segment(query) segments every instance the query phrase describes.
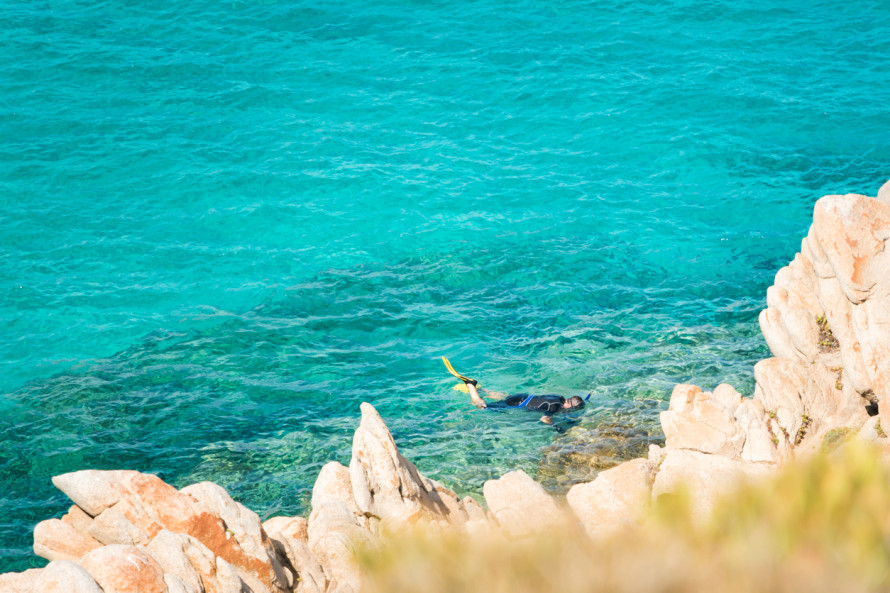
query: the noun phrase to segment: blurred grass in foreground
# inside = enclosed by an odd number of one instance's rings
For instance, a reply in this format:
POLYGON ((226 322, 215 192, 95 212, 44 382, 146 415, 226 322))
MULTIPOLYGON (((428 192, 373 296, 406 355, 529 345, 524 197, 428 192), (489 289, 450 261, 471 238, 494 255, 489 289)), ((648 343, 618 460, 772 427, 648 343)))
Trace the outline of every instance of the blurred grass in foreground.
POLYGON ((768 481, 747 486, 718 503, 708 523, 694 522, 687 497, 681 492, 660 498, 649 510, 644 528, 595 543, 574 527, 514 543, 494 535, 469 536, 430 529, 390 536, 379 549, 361 551, 358 557, 368 581, 365 593, 446 593, 469 592, 499 593, 662 592, 853 592, 890 590, 890 473, 876 450, 854 441, 840 449, 788 467, 768 481))

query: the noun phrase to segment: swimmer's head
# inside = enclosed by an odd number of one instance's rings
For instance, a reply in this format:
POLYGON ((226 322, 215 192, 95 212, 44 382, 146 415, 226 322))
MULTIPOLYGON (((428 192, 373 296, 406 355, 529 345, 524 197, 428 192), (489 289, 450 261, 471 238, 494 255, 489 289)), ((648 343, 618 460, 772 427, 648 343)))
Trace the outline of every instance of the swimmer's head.
POLYGON ((562 407, 568 411, 574 411, 579 410, 584 408, 585 404, 584 400, 578 396, 573 396, 565 401, 562 407))

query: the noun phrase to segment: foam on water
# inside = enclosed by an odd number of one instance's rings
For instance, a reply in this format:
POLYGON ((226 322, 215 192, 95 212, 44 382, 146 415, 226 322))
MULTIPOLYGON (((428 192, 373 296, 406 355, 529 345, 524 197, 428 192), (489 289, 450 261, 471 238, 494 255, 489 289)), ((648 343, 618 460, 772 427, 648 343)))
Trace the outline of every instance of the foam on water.
POLYGON ((693 381, 708 389, 725 380, 750 393, 753 363, 768 354, 755 323, 767 285, 800 245, 815 199, 826 193, 873 193, 890 174, 890 6, 883 2, 651 1, 629 3, 412 3, 156 3, 149 7, 108 2, 0 2, 0 293, 0 572, 40 564, 29 551, 33 523, 63 510, 66 502, 48 481, 51 475, 83 468, 130 468, 157 473, 176 485, 213 479, 263 516, 303 513, 319 466, 332 458, 346 463, 361 400, 377 405, 404 452, 424 472, 466 493, 479 494, 483 480, 518 467, 538 476, 556 492, 590 475, 561 461, 588 441, 622 434, 632 441, 628 454, 660 436, 656 418, 675 382, 693 381), (578 429, 562 438, 524 415, 473 411, 436 358, 443 354, 492 389, 594 395, 578 429))

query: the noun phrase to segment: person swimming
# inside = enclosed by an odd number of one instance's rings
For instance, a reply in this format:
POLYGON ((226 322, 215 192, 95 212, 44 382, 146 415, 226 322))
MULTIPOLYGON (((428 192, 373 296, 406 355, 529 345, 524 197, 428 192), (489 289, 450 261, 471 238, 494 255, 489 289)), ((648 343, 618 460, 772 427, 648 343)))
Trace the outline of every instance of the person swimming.
POLYGON ((464 382, 471 399, 472 403, 479 408, 516 408, 542 412, 540 421, 549 425, 553 424, 553 416, 558 413, 576 411, 584 408, 585 402, 580 396, 573 396, 567 399, 558 395, 531 395, 524 393, 510 395, 505 393, 485 389, 485 394, 495 401, 488 402, 480 396, 477 381, 457 373, 453 368, 447 358, 442 357, 446 367, 452 375, 464 382))

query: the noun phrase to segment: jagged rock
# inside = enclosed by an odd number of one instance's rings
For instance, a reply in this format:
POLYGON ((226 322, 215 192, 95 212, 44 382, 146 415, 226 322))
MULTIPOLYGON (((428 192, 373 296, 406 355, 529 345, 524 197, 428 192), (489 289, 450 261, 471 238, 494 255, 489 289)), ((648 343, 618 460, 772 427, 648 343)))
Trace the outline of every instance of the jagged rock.
POLYGON ((812 399, 810 392, 820 389, 811 379, 807 368, 795 360, 783 358, 773 358, 759 361, 754 368, 756 382, 755 398, 761 402, 768 413, 775 418, 780 428, 780 434, 773 435, 780 440, 792 439, 801 427, 805 410, 804 399, 812 399))
POLYGON ((215 557, 216 569, 216 578, 219 584, 219 592, 226 593, 230 592, 247 593, 253 593, 243 581, 234 566, 227 562, 223 558, 215 557))
POLYGON ((462 504, 468 516, 468 520, 481 520, 486 521, 488 520, 488 516, 484 509, 476 500, 469 496, 465 496, 462 500, 462 504))
POLYGON ((90 524, 88 530, 89 535, 105 545, 115 544, 128 545, 143 545, 148 543, 150 538, 147 533, 132 523, 124 514, 117 510, 117 506, 122 503, 118 503, 99 514, 90 524))
POLYGON ((743 399, 740 393, 730 385, 724 383, 717 386, 712 393, 711 402, 722 408, 732 416, 742 403, 743 399))
POLYGON ((853 195, 843 196, 826 196, 818 201, 814 210, 814 220, 807 241, 817 244, 831 269, 831 273, 849 304, 831 319, 832 329, 839 341, 845 326, 851 326, 850 338, 839 344, 845 363, 845 373, 858 384, 860 392, 864 386, 875 393, 879 401, 887 397, 890 384, 890 313, 890 255, 884 248, 890 233, 890 203, 853 195), (861 358, 865 377, 858 377, 859 365, 851 365, 849 361, 861 358))
POLYGON ((38 523, 34 530, 34 550, 35 554, 51 561, 56 560, 66 560, 77 562, 87 553, 100 547, 102 544, 91 537, 81 533, 64 521, 57 519, 50 519, 38 523))
POLYGON ((158 563, 165 573, 177 577, 189 593, 240 593, 247 589, 234 567, 214 555, 215 554, 195 538, 184 534, 178 534, 163 530, 147 545, 146 549, 158 563))
POLYGON ((880 419, 876 416, 869 418, 861 427, 857 434, 859 438, 871 442, 876 442, 880 439, 886 440, 887 436, 883 429, 879 423, 880 419))
POLYGON ((163 529, 146 547, 146 551, 156 560, 165 574, 177 577, 184 588, 191 593, 204 593, 207 588, 204 584, 205 578, 210 579, 215 572, 215 559, 212 553, 202 544, 193 538, 183 534, 175 534, 163 529))
POLYGON ((323 568, 309 550, 308 543, 308 522, 301 517, 273 517, 262 524, 273 543, 279 548, 279 553, 285 556, 296 571, 299 578, 299 584, 296 591, 310 593, 324 593, 326 583, 323 568))
POLYGON ((740 457, 743 461, 776 463, 780 460, 778 445, 778 438, 772 434, 768 425, 768 420, 762 403, 755 399, 745 399, 736 409, 733 416, 735 420, 746 435, 745 442, 740 457))
POLYGON ((423 476, 412 463, 401 455, 384 421, 370 404, 361 403, 362 418, 353 440, 352 458, 348 469, 336 462, 327 463, 322 469, 313 489, 312 510, 308 522, 308 549, 321 566, 330 591, 358 591, 362 583, 353 557, 355 546, 370 545, 382 522, 390 528, 398 528, 421 520, 446 521, 458 524, 465 522, 469 515, 464 503, 456 494, 440 484, 423 476))
POLYGON ((876 199, 885 202, 890 202, 890 181, 888 181, 882 185, 878 191, 876 199))
POLYGON ((680 384, 675 387, 671 396, 669 410, 661 413, 661 422, 668 449, 688 449, 734 457, 740 454, 745 440, 745 435, 733 418, 732 413, 721 402, 730 405, 734 397, 725 388, 721 390, 721 399, 715 401, 710 393, 704 392, 697 386, 680 384))
POLYGON ((664 494, 673 492, 679 487, 686 488, 691 500, 693 516, 700 520, 706 519, 710 514, 716 499, 736 487, 745 480, 765 475, 769 472, 769 466, 734 460, 718 455, 706 454, 695 451, 674 449, 668 451, 658 469, 652 489, 653 500, 664 494))
POLYGON ((167 587, 167 593, 204 593, 197 589, 191 589, 186 586, 180 578, 165 572, 164 579, 165 584, 167 587))
POLYGON ((565 521, 565 517, 552 498, 544 491, 543 487, 521 470, 506 473, 500 479, 487 481, 483 486, 483 493, 490 513, 501 527, 512 537, 527 537, 544 530, 560 526, 565 521))
POLYGON ((278 588, 283 590, 289 588, 288 579, 271 542, 263 529, 258 515, 232 499, 222 487, 210 482, 202 482, 182 489, 181 492, 193 497, 211 513, 224 521, 228 533, 232 535, 246 554, 258 560, 263 565, 260 571, 243 570, 239 572, 247 585, 257 593, 264 590, 263 574, 267 572, 266 566, 270 567, 273 579, 278 588))
POLYGON ((308 521, 302 517, 298 516, 292 517, 284 517, 281 516, 268 519, 263 525, 264 529, 273 541, 277 539, 276 535, 298 540, 304 543, 308 543, 308 521))
MULTIPOLYGON (((103 591, 92 576, 81 565, 65 560, 57 560, 49 563, 41 572, 38 579, 34 586, 34 593, 99 593, 103 591)), ((104 593, 112 593, 109 589, 104 593)))
POLYGON ((310 504, 313 509, 325 503, 334 502, 342 504, 356 517, 365 517, 364 511, 361 511, 355 501, 349 469, 337 462, 329 462, 322 467, 314 485, 310 504))
POLYGON ((484 508, 470 496, 467 496, 462 499, 462 505, 467 515, 467 520, 462 527, 470 535, 483 533, 487 533, 493 528, 493 524, 484 508))
POLYGON ((884 249, 890 234, 890 205, 885 184, 880 200, 852 194, 822 197, 815 205, 812 224, 799 253, 791 263, 777 273, 774 286, 768 291, 768 308, 760 314, 761 330, 777 361, 765 363, 774 367, 756 378, 767 410, 776 413, 778 426, 789 434, 788 441, 802 449, 813 449, 826 431, 839 426, 859 426, 865 421, 864 407, 878 404, 878 412, 890 423, 890 405, 880 407, 881 401, 890 398, 890 254, 884 249), (797 422, 788 416, 807 414, 812 422, 802 440, 797 438, 797 422), (796 392, 802 403, 800 407, 794 401, 796 392), (785 409, 781 414, 774 404, 785 409))
POLYGON ((813 217, 813 235, 821 247, 848 300, 856 306, 875 294, 875 288, 887 282, 890 269, 890 255, 884 251, 884 243, 890 236, 890 204, 862 196, 852 194, 844 196, 826 196, 817 201, 813 217))
POLYGON ((767 428, 778 442, 780 458, 789 456, 783 449, 786 443, 790 447, 799 445, 805 437, 810 444, 817 442, 823 433, 836 426, 861 425, 867 417, 863 403, 857 395, 846 394, 836 386, 837 380, 835 375, 819 361, 813 361, 808 366, 796 360, 773 358, 758 362, 754 369, 756 382, 754 398, 761 402, 768 415, 774 418, 776 428, 767 428))
POLYGON ((73 528, 82 533, 88 533, 94 519, 82 509, 76 505, 72 505, 69 509, 67 513, 60 519, 73 527, 73 528))
MULTIPOLYGON (((98 514, 112 508, 141 532, 152 538, 163 529, 193 536, 214 553, 233 566, 245 580, 250 582, 256 593, 268 592, 278 593, 284 590, 272 560, 266 553, 256 553, 244 549, 236 538, 229 533, 223 520, 190 495, 181 493, 154 475, 128 471, 103 472, 89 470, 55 477, 53 482, 70 496, 75 496, 75 502, 89 512, 94 511, 98 514), (111 494, 97 491, 105 487, 111 494)), ((125 525, 124 535, 131 529, 125 525)), ((122 537, 120 530, 117 535, 122 537)))
POLYGON ((105 593, 167 593, 167 587, 164 578, 164 572, 156 560, 141 550, 133 546, 115 545, 108 545, 92 551, 81 559, 80 564, 93 578, 105 593))
POLYGON ((31 569, 18 573, 10 573, 0 574, 0 591, 7 593, 36 593, 35 585, 40 578, 44 569, 31 569))
MULTIPOLYGON (((832 276, 828 278, 818 278, 816 285, 817 294, 822 308, 825 326, 838 342, 838 352, 835 357, 841 359, 831 361, 830 366, 843 368, 843 381, 861 393, 871 389, 871 381, 862 355, 861 344, 851 321, 854 308, 843 292, 837 279, 832 276)), ((831 358, 823 354, 820 358, 831 358)), ((820 346, 821 351, 827 349, 820 346)), ((818 320, 813 324, 818 326, 818 320)))
POLYGON ((573 486, 567 494, 567 502, 590 536, 599 537, 605 536, 637 523, 651 497, 654 474, 652 464, 647 459, 634 459, 600 473, 594 481, 573 486))
POLYGON ((329 593, 358 593, 361 587, 361 578, 353 555, 357 545, 370 545, 371 535, 366 526, 367 522, 361 522, 352 509, 355 505, 350 488, 344 487, 348 484, 349 472, 345 467, 336 462, 330 462, 322 468, 313 490, 312 509, 308 522, 308 547, 323 569, 329 593))
POLYGON ((83 470, 52 477, 52 483, 78 506, 90 515, 94 517, 120 500, 127 492, 122 486, 126 478, 131 477, 139 473, 131 470, 102 471, 98 470, 83 470))
POLYGON ((432 519, 440 519, 440 522, 460 525, 466 522, 469 517, 468 511, 464 506, 462 499, 454 492, 442 484, 433 479, 427 478, 421 474, 420 476, 427 491, 433 506, 432 519))
POLYGON ((648 451, 647 459, 654 467, 661 463, 666 453, 665 449, 656 444, 650 444, 648 451))
POLYGON ((816 279, 811 261, 798 253, 792 262, 777 273, 774 283, 767 291, 767 309, 762 312, 760 317, 762 332, 768 344, 775 356, 795 360, 811 360, 818 351, 818 328, 815 321, 822 309, 818 301, 814 284, 816 279))
POLYGON ((362 420, 353 438, 352 458, 350 462, 349 473, 355 502, 361 513, 378 517, 393 527, 411 524, 421 519, 444 519, 459 523, 466 520, 466 515, 456 494, 439 484, 422 476, 415 465, 401 455, 388 428, 376 410, 369 403, 361 403, 362 420))
POLYGON ((816 324, 816 319, 822 311, 815 287, 816 278, 812 262, 801 254, 797 254, 790 264, 778 271, 773 285, 766 290, 767 308, 761 314, 761 329, 768 345, 775 356, 795 360, 810 360, 818 353, 819 337, 819 330, 816 324))

